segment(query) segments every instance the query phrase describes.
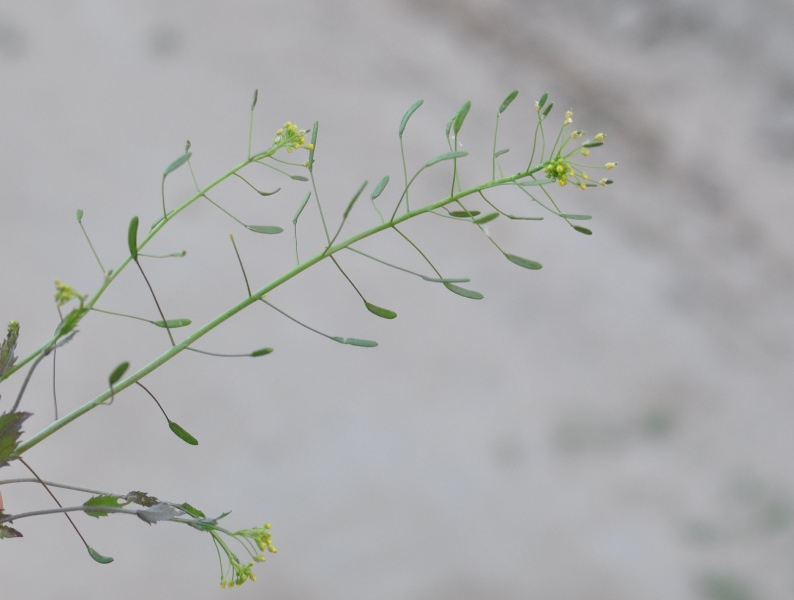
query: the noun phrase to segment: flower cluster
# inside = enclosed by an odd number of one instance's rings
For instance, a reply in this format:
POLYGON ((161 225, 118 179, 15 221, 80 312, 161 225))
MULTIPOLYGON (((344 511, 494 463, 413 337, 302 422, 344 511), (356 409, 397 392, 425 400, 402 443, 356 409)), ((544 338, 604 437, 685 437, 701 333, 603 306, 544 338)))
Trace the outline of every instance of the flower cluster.
POLYGON ((300 129, 288 120, 281 129, 277 130, 273 144, 276 148, 285 147, 288 153, 301 148, 312 150, 314 146, 310 143, 307 143, 305 137, 309 131, 300 129))
POLYGON ((75 298, 80 301, 81 307, 86 297, 86 296, 79 294, 69 285, 58 280, 55 280, 55 287, 56 289, 55 298, 57 306, 62 306, 75 298))
MULTIPOLYGON (((584 141, 577 149, 564 154, 563 152, 570 141, 582 138, 586 132, 577 129, 571 133, 561 145, 554 158, 550 160, 544 168, 544 172, 548 178, 556 181, 560 186, 564 186, 570 181, 575 185, 583 190, 589 187, 604 186, 614 183, 611 179, 603 178, 596 183, 590 180, 588 175, 582 168, 590 168, 611 170, 617 166, 617 162, 609 162, 602 166, 578 164, 570 160, 574 155, 589 156, 591 148, 602 146, 606 137, 605 133, 598 133, 593 139, 584 141)), ((566 127, 572 124, 573 111, 569 110, 565 113, 565 118, 558 137, 558 143, 566 127)))
POLYGON ((216 545, 225 552, 229 563, 228 567, 222 575, 220 584, 221 588, 231 588, 241 585, 247 581, 256 581, 256 576, 252 570, 255 563, 264 562, 266 559, 263 553, 266 549, 270 554, 278 552, 271 541, 270 524, 266 524, 261 527, 226 533, 240 542, 249 554, 252 560, 246 563, 241 562, 237 556, 220 538, 216 532, 212 532, 216 545))

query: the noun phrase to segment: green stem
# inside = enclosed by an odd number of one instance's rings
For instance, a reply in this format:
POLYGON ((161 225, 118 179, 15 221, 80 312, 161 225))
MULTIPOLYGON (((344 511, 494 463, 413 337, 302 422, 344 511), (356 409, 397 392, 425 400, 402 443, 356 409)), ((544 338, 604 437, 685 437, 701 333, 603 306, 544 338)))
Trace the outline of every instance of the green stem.
MULTIPOLYGON (((115 384, 112 390, 107 390, 81 406, 47 426, 17 447, 15 454, 19 456, 65 426, 101 404, 110 398, 112 393, 118 394, 160 367, 215 328, 280 286, 323 260, 355 243, 421 215, 433 211, 467 196, 479 193, 484 190, 508 184, 542 170, 545 164, 541 164, 529 170, 496 180, 491 180, 449 196, 432 204, 407 212, 384 223, 374 226, 328 248, 297 266, 253 293, 207 323, 143 367, 131 375, 115 384)), ((91 307, 112 280, 132 260, 130 256, 119 267, 86 306, 91 307)), ((257 156, 242 163, 210 184, 207 189, 218 184, 246 165, 261 157, 257 156)), ((173 214, 180 212, 192 202, 204 195, 205 189, 178 207, 173 214)), ((142 242, 142 248, 165 223, 158 224, 142 242)), ((42 349, 53 343, 51 339, 42 349)), ((34 356, 43 351, 39 350, 34 356)))

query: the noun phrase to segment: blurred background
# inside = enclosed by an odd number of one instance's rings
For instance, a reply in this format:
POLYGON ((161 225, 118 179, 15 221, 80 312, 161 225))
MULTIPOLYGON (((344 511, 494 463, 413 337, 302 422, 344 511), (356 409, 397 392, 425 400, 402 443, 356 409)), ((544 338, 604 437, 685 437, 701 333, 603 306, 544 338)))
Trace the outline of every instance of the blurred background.
MULTIPOLYGON (((535 101, 547 89, 555 104, 552 125, 572 106, 575 127, 608 134, 606 147, 593 152, 593 162, 620 161, 609 189, 556 191, 565 211, 592 214, 593 236, 579 235, 560 220, 491 223, 489 229, 506 250, 544 263, 535 273, 509 263, 474 229, 429 217, 406 228, 448 276, 467 277, 486 298, 478 303, 350 254, 339 258, 370 301, 397 311, 397 321, 377 320, 335 270, 323 264, 271 295, 270 300, 325 333, 378 340, 374 351, 334 344, 261 307, 251 307, 202 341, 201 348, 228 353, 272 345, 276 352, 259 360, 181 356, 145 380, 171 416, 201 441, 191 448, 172 435, 153 401, 132 388, 25 455, 44 478, 122 493, 138 489, 215 514, 233 509, 225 523, 234 530, 271 521, 278 554, 256 570, 258 581, 233 592, 238 598, 423 600, 480 598, 749 600, 794 598, 794 369, 794 248, 791 179, 794 155, 794 7, 790 0, 534 0, 293 0, 208 2, 61 0, 0 6, 0 238, 2 245, 0 319, 20 321, 23 357, 48 338, 58 321, 52 298, 55 277, 89 294, 103 277, 74 218, 77 208, 107 269, 124 260, 128 219, 138 214, 143 229, 159 215, 161 173, 191 139, 197 178, 205 184, 245 158, 252 92, 259 89, 254 148, 266 147, 282 122, 320 123, 315 173, 326 213, 333 224, 360 183, 392 176, 382 203, 394 202, 401 178, 397 126, 405 110, 420 97, 426 100, 405 131, 409 170, 446 150, 445 121, 469 98, 473 104, 459 141, 468 152, 463 184, 487 179, 496 108, 512 89, 521 92, 499 124, 506 170, 517 170, 529 153, 535 101)), ((62 515, 16 522, 26 537, 0 543, 2 598, 216 598, 223 594, 213 544, 195 531, 166 523, 150 527, 129 516, 97 521, 80 515, 75 518, 93 548, 116 559, 108 567, 93 563, 62 515)), ((167 315, 203 323, 243 297, 244 287, 227 234, 234 232, 251 280, 263 284, 288 268, 294 256, 289 224, 307 185, 252 167, 250 181, 280 194, 262 199, 236 180, 212 197, 248 223, 284 225, 282 237, 251 234, 205 202, 195 204, 154 241, 151 252, 188 251, 185 258, 144 263, 167 315)), ((96 313, 57 358, 58 403, 62 414, 102 392, 111 369, 126 359, 137 369, 168 347, 163 330, 96 313)), ((102 300, 101 308, 158 318, 140 275, 130 268, 102 300)), ((51 363, 44 363, 25 396, 28 434, 53 420, 51 363)), ((22 484, 2 488, 7 512, 52 506, 38 486, 22 484)), ((423 265, 398 237, 385 235, 361 247, 419 271, 423 265)), ((411 198, 416 203, 445 193, 449 168, 439 165, 411 198)), ((307 210, 298 233, 307 255, 322 239, 319 221, 307 210)), ((184 168, 167 179, 168 203, 175 207, 193 188, 184 168)), ((349 231, 372 224, 374 214, 364 202, 354 212, 349 231)), ((6 411, 21 382, 16 376, 1 389, 6 411)), ((505 196, 517 213, 542 215, 537 209, 505 196)), ((18 466, 2 470, 2 478, 25 476, 18 466)), ((79 503, 82 497, 62 492, 62 502, 79 503)))

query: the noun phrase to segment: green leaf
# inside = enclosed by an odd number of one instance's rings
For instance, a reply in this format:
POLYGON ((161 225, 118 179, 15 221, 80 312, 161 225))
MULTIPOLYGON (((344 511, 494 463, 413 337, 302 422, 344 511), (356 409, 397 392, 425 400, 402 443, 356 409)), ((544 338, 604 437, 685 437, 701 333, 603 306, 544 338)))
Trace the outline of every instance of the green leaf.
POLYGON ((174 421, 169 421, 169 427, 174 434, 187 443, 191 445, 198 445, 198 440, 189 433, 183 428, 174 421))
POLYGON ((258 89, 255 89, 252 102, 251 109, 253 111, 257 103, 258 97, 258 89))
POLYGON ((295 226, 299 218, 299 217, 307 204, 311 194, 311 191, 307 192, 296 213, 292 221, 295 226))
POLYGON ((509 152, 509 149, 501 149, 494 154, 495 159, 496 158, 509 152))
POLYGON ((192 154, 191 152, 187 152, 172 162, 165 170, 163 174, 163 178, 167 177, 171 173, 180 167, 184 164, 191 158, 192 154))
POLYGON ((471 281, 469 278, 436 278, 425 276, 421 276, 422 279, 429 282, 444 283, 463 283, 471 281))
POLYGON ((19 438, 22 432, 21 427, 25 420, 30 417, 33 413, 21 412, 11 412, 0 415, 0 467, 8 466, 8 460, 12 457, 17 446, 19 438))
POLYGON ((92 559, 101 564, 108 564, 115 560, 111 557, 104 556, 100 554, 92 548, 90 546, 86 546, 88 552, 92 559))
POLYGON ((402 118, 399 127, 398 133, 399 137, 402 137, 406 126, 408 121, 413 114, 421 107, 424 101, 422 98, 413 104, 406 112, 402 118))
POLYGON ((460 210, 458 211, 450 211, 449 216, 460 218, 470 218, 478 216, 480 213, 480 211, 474 210, 460 210))
POLYGON ((171 319, 164 321, 152 321, 151 323, 156 326, 163 328, 178 328, 187 326, 191 324, 191 320, 183 318, 181 319, 171 319))
POLYGON ((362 347, 375 347, 378 345, 375 341, 353 338, 335 336, 331 338, 336 342, 344 344, 357 346, 362 347))
POLYGON ((75 308, 67 314, 59 324, 55 332, 55 337, 61 337, 71 332, 77 325, 82 317, 90 310, 86 308, 75 308))
POLYGON ((548 92, 545 92, 541 97, 538 103, 539 108, 543 108, 548 98, 548 92))
POLYGON ((137 241, 138 217, 134 216, 131 220, 128 230, 128 245, 129 249, 132 259, 137 261, 138 254, 137 241))
POLYGON ((121 497, 130 502, 143 506, 147 507, 155 505, 159 502, 157 498, 151 496, 144 492, 138 491, 132 491, 127 494, 121 497))
POLYGON ((84 214, 82 209, 78 209, 76 213, 76 215, 78 223, 82 223, 81 222, 83 215, 84 214))
POLYGON ((17 358, 15 353, 19 332, 19 323, 13 320, 8 323, 7 335, 0 345, 0 379, 7 370, 13 366, 17 358))
POLYGON ((9 526, 0 523, 0 539, 9 538, 13 538, 24 537, 21 533, 15 529, 9 526))
POLYGON ((308 165, 307 167, 310 172, 312 172, 314 161, 314 155, 316 148, 317 133, 319 124, 316 120, 312 129, 312 133, 311 142, 312 148, 309 152, 308 165))
POLYGON ((397 314, 396 312, 377 306, 371 303, 365 301, 365 305, 368 310, 375 315, 385 319, 392 319, 396 318, 397 314))
POLYGON ((250 356, 255 357, 257 357, 267 355, 273 352, 273 348, 269 347, 264 348, 260 349, 251 352, 250 356))
POLYGON ((129 367, 129 362, 123 362, 116 367, 111 373, 109 377, 109 383, 111 387, 120 380, 126 371, 129 367))
POLYGON ((507 96, 498 109, 498 113, 501 114, 503 113, 518 95, 518 90, 514 90, 507 96))
POLYGON ((389 182, 390 179, 388 175, 383 177, 375 187, 371 195, 371 200, 374 200, 379 197, 389 182))
POLYGON ((278 226, 260 225, 246 225, 246 228, 252 231, 257 233, 268 234, 278 234, 283 232, 283 228, 278 226))
POLYGON ((542 268, 542 264, 541 263, 511 254, 505 253, 504 256, 509 260, 515 264, 524 268, 532 270, 538 270, 542 268))
POLYGON ((467 298, 478 300, 485 298, 481 293, 471 290, 466 289, 448 282, 444 282, 443 284, 446 288, 454 293, 467 298))
POLYGON ((448 160, 461 158, 467 156, 469 152, 463 151, 453 151, 438 156, 426 163, 425 167, 429 167, 437 163, 448 160))
POLYGON ((552 102, 548 104, 548 105, 545 109, 542 114, 543 118, 547 117, 553 107, 554 103, 552 102))
POLYGON ((82 504, 86 507, 92 507, 92 510, 84 510, 85 514, 97 518, 107 516, 110 514, 107 510, 103 510, 103 508, 119 508, 126 504, 121 501, 121 497, 117 495, 98 495, 91 498, 82 504))
POLYGON ((583 234, 588 235, 592 235, 592 231, 589 229, 584 227, 578 226, 574 226, 573 228, 577 231, 583 234))
POLYGON ((185 502, 178 506, 183 509, 186 513, 192 517, 197 518, 206 518, 205 513, 186 502, 185 502))
POLYGON ((290 175, 290 178, 297 181, 306 182, 310 180, 306 177, 301 175, 290 175))
POLYGON ((264 196, 271 196, 277 194, 281 189, 280 187, 273 190, 275 191, 269 192, 257 190, 259 195, 264 196))
POLYGON ((593 216, 581 214, 568 214, 560 213, 559 216, 566 219, 571 220, 591 220, 593 216))
POLYGON ((473 222, 480 225, 485 224, 494 220, 500 216, 501 213, 495 212, 484 215, 484 216, 474 219, 473 222))
POLYGON ((583 148, 591 148, 598 147, 604 145, 604 142, 598 141, 595 141, 591 142, 587 142, 583 144, 582 145, 583 148))
POLYGON ((350 201, 348 205, 343 214, 343 220, 347 219, 354 205, 368 183, 368 181, 364 181, 353 197, 350 201))
POLYGON ((471 101, 467 100, 462 106, 457 113, 453 125, 453 130, 456 136, 459 132, 466 117, 471 107, 471 101))

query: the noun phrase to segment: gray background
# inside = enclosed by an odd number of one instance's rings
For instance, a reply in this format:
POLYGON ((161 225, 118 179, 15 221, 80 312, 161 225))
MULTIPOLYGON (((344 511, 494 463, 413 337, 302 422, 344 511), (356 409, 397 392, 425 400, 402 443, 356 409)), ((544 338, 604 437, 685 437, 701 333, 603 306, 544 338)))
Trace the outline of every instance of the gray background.
MULTIPOLYGON (((251 92, 260 89, 255 139, 262 148, 284 120, 321 124, 316 168, 321 196, 334 222, 360 181, 391 174, 393 195, 400 177, 396 124, 418 97, 426 100, 405 134, 412 168, 445 150, 444 123, 466 98, 474 103, 460 140, 469 152, 465 183, 486 177, 495 109, 510 89, 522 90, 500 129, 517 167, 526 153, 535 99, 549 89, 559 118, 572 106, 576 127, 608 133, 608 145, 594 160, 620 160, 609 191, 560 190, 556 197, 568 211, 595 214, 593 237, 580 236, 559 221, 494 223, 490 229, 507 250, 544 262, 542 272, 524 271, 506 261, 474 230, 429 218, 408 228, 450 276, 468 276, 486 299, 477 303, 348 255, 343 262, 370 300, 398 311, 398 321, 384 322, 368 314, 339 274, 323 264, 271 296, 273 301, 329 334, 376 338, 381 346, 369 351, 330 343, 257 306, 202 342, 206 348, 233 352, 272 344, 277 352, 257 361, 181 356, 146 381, 173 417, 201 440, 195 449, 176 440, 147 396, 130 389, 109 408, 98 409, 27 454, 30 462, 47 478, 121 492, 138 489, 218 513, 231 508, 230 528, 272 521, 279 554, 257 569, 259 580, 234 592, 239 598, 320 599, 781 599, 794 597, 794 488, 792 379, 794 263, 791 178, 794 155, 794 5, 788 0, 521 1, 517 0, 124 2, 62 0, 0 6, 0 234, 3 255, 0 318, 22 322, 21 354, 34 349, 56 326, 51 280, 58 277, 87 293, 102 279, 73 216, 78 207, 107 268, 124 259, 126 225, 134 213, 146 224, 157 218, 161 170, 192 140, 198 179, 207 182, 244 158, 251 92)), ((93 564, 62 516, 17 522, 27 537, 0 543, 2 598, 219 598, 217 559, 208 538, 168 523, 148 527, 131 518, 77 520, 94 548, 117 559, 110 567, 93 564)), ((290 266, 293 241, 249 234, 206 203, 192 207, 152 246, 155 251, 189 250, 186 259, 146 263, 168 315, 207 320, 243 296, 242 283, 227 236, 234 231, 252 279, 264 283, 290 266)), ((65 412, 101 392, 108 372, 124 359, 139 367, 167 346, 162 331, 97 313, 58 358, 59 404, 65 412)), ((305 188, 260 170, 250 176, 263 187, 284 186, 280 195, 262 200, 232 181, 214 198, 250 222, 288 224, 305 188)), ((139 275, 130 268, 101 306, 155 318, 154 308, 139 275)), ((48 368, 43 367, 25 399, 33 432, 53 418, 48 368)), ((42 489, 22 485, 3 488, 9 511, 51 506, 42 489)), ((418 269, 422 264, 395 237, 384 236, 366 247, 418 269)), ((191 192, 187 170, 167 182, 171 204, 191 192)), ((308 248, 321 238, 317 220, 307 214, 300 233, 308 248)), ((428 198, 443 192, 447 175, 442 168, 420 188, 428 198)), ((372 224, 373 212, 361 204, 350 228, 372 224)), ((7 408, 19 384, 12 379, 1 392, 7 408)))

